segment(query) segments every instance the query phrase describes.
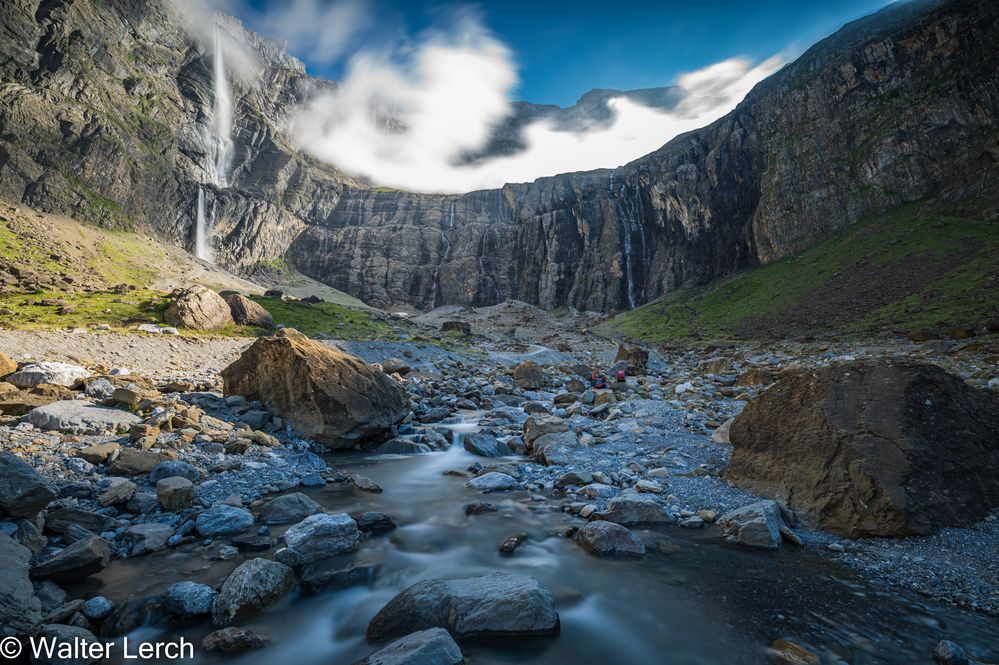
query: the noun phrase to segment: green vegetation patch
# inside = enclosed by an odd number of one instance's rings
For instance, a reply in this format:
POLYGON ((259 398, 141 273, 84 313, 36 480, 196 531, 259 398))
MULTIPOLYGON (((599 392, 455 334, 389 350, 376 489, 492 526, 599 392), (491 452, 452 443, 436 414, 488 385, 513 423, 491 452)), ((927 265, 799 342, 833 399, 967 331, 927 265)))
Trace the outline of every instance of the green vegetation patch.
POLYGON ((788 334, 834 330, 860 334, 891 328, 906 331, 928 327, 980 323, 999 314, 999 220, 984 221, 933 214, 914 204, 860 221, 801 254, 722 279, 702 287, 680 289, 655 302, 613 318, 596 327, 599 333, 656 343, 695 337, 751 337, 762 322, 779 331, 781 321, 788 321, 788 334), (804 310, 815 317, 795 320, 794 314, 804 310))
POLYGON ((394 339, 399 337, 399 330, 388 322, 371 311, 352 308, 329 302, 312 303, 300 301, 286 301, 279 298, 258 296, 250 297, 270 312, 276 323, 296 329, 310 337, 323 336, 354 340, 377 339, 394 339))

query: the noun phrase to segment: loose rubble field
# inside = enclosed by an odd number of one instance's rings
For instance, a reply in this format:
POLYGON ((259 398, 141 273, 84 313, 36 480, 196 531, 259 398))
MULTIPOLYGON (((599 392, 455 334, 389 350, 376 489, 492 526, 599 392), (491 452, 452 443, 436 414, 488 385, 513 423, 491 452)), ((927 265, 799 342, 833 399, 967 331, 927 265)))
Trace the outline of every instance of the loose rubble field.
MULTIPOLYGON (((1 532, 26 548, 35 594, 17 609, 22 621, 65 625, 106 634, 134 625, 136 608, 103 607, 104 598, 70 600, 62 588, 121 560, 171 549, 219 566, 215 584, 170 587, 169 611, 179 617, 211 613, 218 628, 211 640, 240 644, 265 638, 223 627, 246 608, 246 594, 284 596, 298 573, 300 584, 316 584, 316 571, 307 572, 311 550, 348 552, 392 516, 370 513, 339 523, 315 522, 320 511, 292 491, 329 485, 354 485, 360 490, 392 492, 361 476, 338 471, 337 455, 297 433, 288 421, 244 396, 223 396, 220 372, 253 342, 242 338, 198 339, 129 334, 1 331, 0 350, 25 367, 36 362, 72 364, 42 366, 31 379, 8 377, 0 395, 0 465, 23 474, 22 500, 40 493, 39 506, 18 511, 17 500, 7 499, 1 532), (243 566, 282 566, 273 570, 243 572, 253 583, 224 578, 240 560, 243 566), (277 537, 271 523, 299 523, 299 533, 277 537), (247 591, 245 584, 269 586, 247 591)), ((447 472, 465 477, 468 487, 484 491, 482 511, 497 493, 522 490, 524 500, 588 520, 590 524, 645 525, 651 523, 698 530, 718 540, 755 548, 806 548, 853 569, 876 585, 913 592, 999 617, 999 520, 994 512, 968 528, 948 528, 928 537, 849 540, 818 529, 786 507, 761 499, 721 478, 732 453, 726 430, 745 404, 786 370, 875 357, 917 358, 940 365, 974 387, 995 393, 999 388, 995 339, 925 343, 782 343, 759 346, 716 343, 652 352, 645 369, 600 391, 585 380, 597 356, 607 365, 616 347, 595 337, 582 349, 555 350, 489 335, 448 350, 427 342, 329 342, 390 374, 408 396, 411 416, 370 449, 379 454, 436 453, 459 441, 482 462, 447 472), (454 423, 476 424, 458 438, 454 423)), ((635 555, 657 546, 602 526, 576 535, 583 549, 635 555)))

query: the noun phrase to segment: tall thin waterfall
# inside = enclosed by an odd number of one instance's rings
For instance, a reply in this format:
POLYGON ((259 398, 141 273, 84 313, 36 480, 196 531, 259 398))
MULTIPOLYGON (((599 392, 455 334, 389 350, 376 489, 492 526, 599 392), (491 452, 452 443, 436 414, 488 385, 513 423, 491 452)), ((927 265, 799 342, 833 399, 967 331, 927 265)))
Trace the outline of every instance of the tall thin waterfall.
POLYGON ((198 191, 197 208, 197 221, 195 243, 196 256, 200 259, 210 262, 214 262, 213 252, 208 237, 208 229, 206 221, 205 208, 205 198, 203 188, 199 187, 198 191))
POLYGON ((449 257, 452 246, 452 243, 447 233, 453 231, 455 224, 455 203, 453 200, 450 205, 449 218, 449 223, 446 230, 441 229, 441 239, 444 246, 443 251, 433 273, 432 280, 431 305, 430 309, 435 309, 439 290, 439 275, 442 267, 449 257))
MULTIPOLYGON (((205 132, 205 142, 208 148, 208 163, 206 167, 209 182, 219 188, 228 186, 228 179, 233 153, 232 127, 233 117, 232 99, 226 74, 222 42, 221 27, 216 23, 214 31, 213 72, 213 86, 214 98, 212 118, 205 132)), ((206 216, 204 189, 199 186, 198 195, 195 248, 197 257, 210 262, 214 262, 211 239, 211 230, 215 222, 215 205, 212 206, 211 214, 206 216)))
POLYGON ((211 126, 210 144, 212 152, 212 162, 209 169, 211 180, 217 187, 224 187, 228 185, 227 181, 232 159, 233 143, 231 136, 232 128, 232 102, 225 68, 220 25, 216 24, 214 32, 214 60, 213 64, 214 94, 213 116, 211 126))

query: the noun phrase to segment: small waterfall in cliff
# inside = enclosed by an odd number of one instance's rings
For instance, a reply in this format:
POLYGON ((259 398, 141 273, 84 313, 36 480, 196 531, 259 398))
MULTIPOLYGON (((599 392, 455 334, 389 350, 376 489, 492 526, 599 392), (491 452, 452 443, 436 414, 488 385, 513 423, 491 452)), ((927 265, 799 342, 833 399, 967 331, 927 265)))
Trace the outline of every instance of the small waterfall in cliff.
MULTIPOLYGON (((226 73, 222 41, 221 26, 216 23, 214 31, 213 68, 213 85, 214 101, 211 121, 205 131, 205 143, 208 149, 208 162, 205 168, 209 183, 221 188, 228 186, 228 179, 233 153, 232 127, 233 117, 232 100, 226 73)), ((211 238, 211 231, 215 224, 215 216, 217 201, 213 202, 211 213, 206 215, 204 189, 199 187, 198 192, 195 249, 196 257, 214 263, 211 238)))
MULTIPOLYGON (((636 307, 632 250, 632 238, 634 209, 628 210, 618 202, 619 217, 622 225, 623 262, 627 285, 627 295, 629 310, 636 307)), ((628 203, 625 185, 621 185, 620 198, 624 203, 628 203)))
POLYGON ((214 261, 213 253, 209 239, 209 230, 205 212, 205 198, 203 188, 199 187, 198 191, 197 206, 196 234, 195 241, 195 253, 198 258, 210 262, 214 261))
POLYGON ((436 305, 439 288, 439 274, 444 263, 448 260, 452 245, 451 241, 448 234, 453 231, 455 223, 455 203, 453 200, 450 205, 449 220, 449 224, 446 230, 441 229, 441 239, 445 248, 441 253, 440 258, 434 270, 432 282, 431 305, 430 310, 434 309, 436 305))

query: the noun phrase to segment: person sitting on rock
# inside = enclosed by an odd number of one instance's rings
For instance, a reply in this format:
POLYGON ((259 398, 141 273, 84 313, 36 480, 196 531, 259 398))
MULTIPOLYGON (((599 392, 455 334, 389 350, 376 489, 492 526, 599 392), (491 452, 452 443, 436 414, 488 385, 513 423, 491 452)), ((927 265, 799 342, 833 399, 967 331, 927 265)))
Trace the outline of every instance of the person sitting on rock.
POLYGON ((608 386, 606 378, 602 372, 598 369, 594 369, 590 376, 590 384, 593 389, 606 389, 608 386))
POLYGON ((618 370, 616 374, 616 381, 619 383, 625 383, 626 381, 626 374, 624 370, 618 370))

